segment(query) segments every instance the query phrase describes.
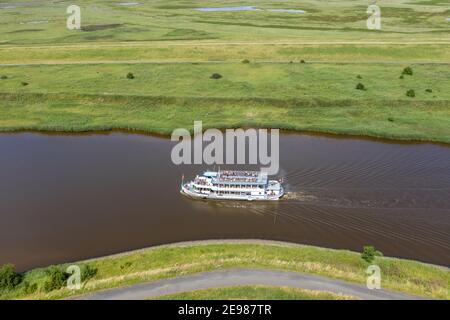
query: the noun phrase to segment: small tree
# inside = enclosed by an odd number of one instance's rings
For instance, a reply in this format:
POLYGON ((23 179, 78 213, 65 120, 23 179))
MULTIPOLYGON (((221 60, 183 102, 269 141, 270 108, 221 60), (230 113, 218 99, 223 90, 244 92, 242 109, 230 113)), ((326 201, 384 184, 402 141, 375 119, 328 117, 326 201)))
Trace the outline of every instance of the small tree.
POLYGON ((7 290, 12 290, 16 288, 22 281, 23 280, 23 276, 15 271, 15 269, 14 265, 10 264, 5 264, 7 265, 3 265, 0 269, 0 291, 7 290))
POLYGON ((428 93, 432 93, 434 91, 431 89, 426 89, 425 91, 428 93))
POLYGON ((9 78, 5 75, 2 75, 1 74, 0 79, 5 80, 9 78))
POLYGON ((413 75, 413 71, 411 67, 409 66, 405 68, 404 69, 402 73, 402 75, 408 75, 412 76, 413 75))
POLYGON ((365 91, 366 90, 365 86, 361 83, 358 83, 356 87, 357 90, 361 90, 365 91))
POLYGON ((249 64, 251 62, 247 59, 245 59, 241 61, 243 62, 241 63, 245 64, 249 64))
POLYGON ((217 79, 215 80, 220 79, 222 78, 222 75, 218 73, 213 73, 210 78, 213 79, 217 79))
POLYGON ((47 276, 47 279, 44 284, 44 289, 47 293, 48 292, 59 289, 66 285, 69 274, 64 271, 58 267, 54 266, 48 268, 45 272, 47 276))
POLYGON ((305 60, 302 59, 300 62, 300 63, 305 64, 306 63, 305 60))
POLYGON ((126 79, 130 79, 130 80, 135 78, 134 74, 130 72, 129 72, 126 77, 128 78, 126 79))
POLYGON ((362 76, 361 75, 357 75, 357 79, 362 79, 362 76))
POLYGON ((415 91, 412 89, 411 89, 406 92, 406 96, 413 98, 416 96, 415 91))
POLYGON ((25 81, 21 82, 22 86, 27 86, 30 84, 27 82, 23 82, 25 81))
POLYGON ((363 247, 363 251, 361 254, 361 258, 365 261, 369 263, 372 263, 375 259, 378 256, 382 256, 382 254, 380 251, 376 250, 374 246, 365 246, 363 247))

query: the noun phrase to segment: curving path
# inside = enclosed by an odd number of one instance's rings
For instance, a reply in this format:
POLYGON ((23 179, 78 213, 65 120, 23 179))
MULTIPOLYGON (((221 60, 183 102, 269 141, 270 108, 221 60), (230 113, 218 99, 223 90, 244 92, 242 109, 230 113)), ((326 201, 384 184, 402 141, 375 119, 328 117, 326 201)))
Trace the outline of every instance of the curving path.
POLYGON ((324 277, 293 272, 255 269, 230 269, 225 270, 201 273, 174 278, 161 280, 154 282, 103 291, 77 298, 84 300, 140 300, 165 295, 204 289, 242 285, 257 285, 280 286, 303 289, 325 291, 333 293, 353 296, 360 299, 377 300, 388 300, 421 299, 417 297, 395 292, 383 290, 369 290, 364 285, 352 284, 337 280, 324 277))

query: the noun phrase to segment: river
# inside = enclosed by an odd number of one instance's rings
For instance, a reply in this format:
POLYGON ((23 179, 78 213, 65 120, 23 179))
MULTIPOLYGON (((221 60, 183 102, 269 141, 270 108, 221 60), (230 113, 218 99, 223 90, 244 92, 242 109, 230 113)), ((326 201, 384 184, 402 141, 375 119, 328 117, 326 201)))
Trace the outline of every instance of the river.
POLYGON ((294 134, 283 134, 280 139, 280 177, 284 177, 287 196, 277 203, 217 202, 194 201, 180 196, 179 189, 182 174, 191 179, 207 166, 176 166, 171 163, 170 154, 173 143, 167 139, 148 135, 114 132, 105 134, 61 135, 30 133, 0 134, 0 263, 14 263, 19 270, 94 257, 156 245, 189 240, 243 238, 280 240, 326 247, 361 251, 363 245, 373 245, 387 255, 449 266, 450 259, 450 147, 432 144, 396 143, 355 138, 294 134))

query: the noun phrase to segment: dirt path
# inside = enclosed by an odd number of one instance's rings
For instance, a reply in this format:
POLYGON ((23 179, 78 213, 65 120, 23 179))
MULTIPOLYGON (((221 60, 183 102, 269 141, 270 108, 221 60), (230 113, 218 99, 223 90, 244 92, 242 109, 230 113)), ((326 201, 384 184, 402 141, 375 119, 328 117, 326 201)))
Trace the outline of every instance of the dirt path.
POLYGON ((420 298, 413 296, 385 290, 371 290, 362 285, 352 284, 341 281, 319 276, 284 271, 253 269, 230 269, 218 271, 199 273, 197 274, 161 280, 149 283, 114 289, 107 290, 76 298, 82 300, 142 300, 166 295, 199 290, 232 286, 253 285, 280 286, 300 289, 315 290, 345 295, 367 300, 415 300, 420 298))

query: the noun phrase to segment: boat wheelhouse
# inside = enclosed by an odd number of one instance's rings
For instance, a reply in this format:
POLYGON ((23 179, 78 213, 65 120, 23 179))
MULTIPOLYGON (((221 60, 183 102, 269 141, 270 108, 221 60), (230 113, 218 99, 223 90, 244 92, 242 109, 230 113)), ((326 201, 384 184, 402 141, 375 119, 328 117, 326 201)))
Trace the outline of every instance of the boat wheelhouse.
POLYGON ((257 200, 279 200, 284 194, 284 190, 280 181, 274 180, 269 180, 267 173, 255 171, 219 171, 218 172, 210 171, 205 172, 201 175, 196 176, 194 180, 186 183, 182 183, 180 192, 186 196, 198 199, 231 200, 246 200, 250 201, 257 200))

